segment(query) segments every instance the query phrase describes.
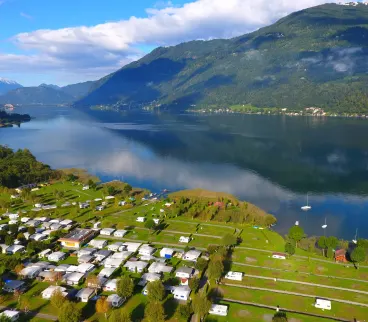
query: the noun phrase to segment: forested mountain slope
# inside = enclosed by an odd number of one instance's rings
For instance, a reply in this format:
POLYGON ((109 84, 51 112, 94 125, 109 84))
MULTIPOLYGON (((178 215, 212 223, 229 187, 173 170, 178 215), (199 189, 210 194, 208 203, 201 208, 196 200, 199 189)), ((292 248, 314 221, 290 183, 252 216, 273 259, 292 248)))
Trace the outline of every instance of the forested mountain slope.
POLYGON ((130 64, 96 82, 89 94, 74 104, 78 107, 89 107, 98 105, 111 106, 118 108, 152 106, 162 104, 167 107, 185 109, 193 105, 197 107, 212 106, 220 107, 238 104, 250 104, 261 107, 277 107, 300 108, 312 106, 322 107, 332 111, 363 112, 368 110, 368 6, 361 4, 355 7, 332 4, 327 4, 296 12, 267 27, 246 35, 228 40, 194 41, 167 48, 160 47, 138 61, 130 64))

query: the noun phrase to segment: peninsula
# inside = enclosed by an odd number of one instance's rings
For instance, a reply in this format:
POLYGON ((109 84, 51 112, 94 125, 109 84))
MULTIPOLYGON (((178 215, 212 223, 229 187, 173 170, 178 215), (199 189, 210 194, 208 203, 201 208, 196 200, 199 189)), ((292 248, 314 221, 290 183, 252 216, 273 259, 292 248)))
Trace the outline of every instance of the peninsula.
POLYGON ((3 127, 10 127, 14 125, 20 125, 20 124, 25 122, 29 122, 31 119, 30 115, 26 114, 8 113, 5 111, 1 111, 0 109, 0 128, 3 127))

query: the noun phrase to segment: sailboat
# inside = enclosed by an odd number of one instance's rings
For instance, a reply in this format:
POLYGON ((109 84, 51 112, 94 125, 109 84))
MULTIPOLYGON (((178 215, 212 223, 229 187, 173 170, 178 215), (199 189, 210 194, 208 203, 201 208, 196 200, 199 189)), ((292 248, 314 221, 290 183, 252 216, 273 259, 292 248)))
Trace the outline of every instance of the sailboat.
POLYGON ((301 207, 301 208, 303 211, 307 211, 311 209, 311 205, 310 207, 308 202, 309 200, 309 196, 307 192, 307 205, 301 207))
POLYGON ((351 241, 355 244, 357 244, 357 239, 358 229, 356 229, 356 233, 354 239, 351 241))
POLYGON ((322 226, 323 229, 327 228, 326 217, 325 220, 325 224, 323 225, 322 226))

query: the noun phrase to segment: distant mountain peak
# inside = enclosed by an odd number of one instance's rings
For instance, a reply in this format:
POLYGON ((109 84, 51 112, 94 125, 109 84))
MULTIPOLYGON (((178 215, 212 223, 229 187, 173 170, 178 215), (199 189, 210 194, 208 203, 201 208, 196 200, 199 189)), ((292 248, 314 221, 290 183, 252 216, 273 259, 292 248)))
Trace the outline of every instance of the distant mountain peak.
POLYGON ((40 87, 45 87, 54 89, 58 90, 62 89, 58 86, 53 84, 47 84, 43 83, 38 86, 40 87))
POLYGON ((0 82, 5 84, 14 85, 20 85, 20 84, 13 80, 6 78, 1 78, 0 76, 0 82))

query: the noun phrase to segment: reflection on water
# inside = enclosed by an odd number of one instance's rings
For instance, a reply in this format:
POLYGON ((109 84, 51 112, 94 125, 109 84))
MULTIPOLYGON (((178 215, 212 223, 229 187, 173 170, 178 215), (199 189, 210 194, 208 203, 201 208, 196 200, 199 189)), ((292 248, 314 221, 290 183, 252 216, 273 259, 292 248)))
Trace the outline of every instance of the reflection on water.
MULTIPOLYGON (((322 234, 321 226, 327 217, 327 233, 350 239, 354 236, 356 227, 367 227, 368 221, 365 211, 368 201, 366 197, 367 189, 368 142, 364 140, 368 131, 368 123, 364 121, 310 118, 298 118, 232 115, 199 116, 193 115, 180 115, 124 114, 95 112, 92 117, 71 109, 63 108, 30 108, 17 111, 30 113, 35 119, 19 128, 0 129, 0 143, 15 148, 29 148, 38 158, 54 167, 83 167, 96 174, 104 180, 119 179, 128 181, 135 185, 157 190, 166 188, 171 190, 197 187, 228 192, 258 205, 279 218, 277 229, 283 233, 298 219, 310 234, 322 234), (308 214, 299 209, 304 203, 309 190, 312 209, 308 214)), ((360 235, 368 237, 366 229, 361 229, 360 235)))

